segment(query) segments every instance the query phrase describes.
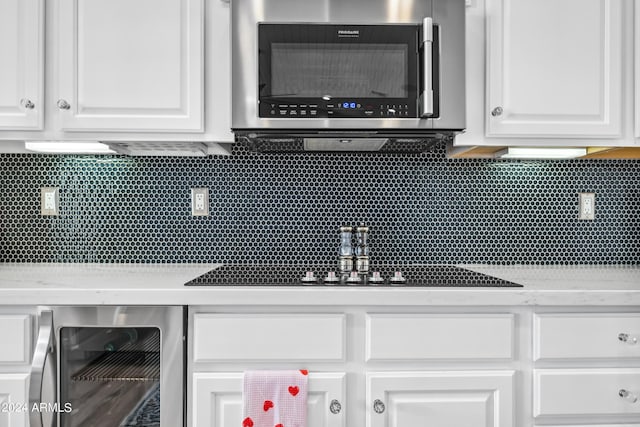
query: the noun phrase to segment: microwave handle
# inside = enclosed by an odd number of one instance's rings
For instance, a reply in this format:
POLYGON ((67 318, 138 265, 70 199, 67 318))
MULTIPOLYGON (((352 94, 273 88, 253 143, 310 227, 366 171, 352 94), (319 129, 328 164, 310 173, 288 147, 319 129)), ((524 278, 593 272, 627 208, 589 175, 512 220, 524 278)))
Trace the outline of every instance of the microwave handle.
POLYGON ((427 17, 423 19, 423 28, 421 44, 422 56, 423 62, 421 65, 423 68, 423 81, 422 92, 419 99, 419 110, 420 116, 424 118, 432 116, 434 112, 433 97, 433 21, 431 17, 427 17))
MULTIPOLYGON (((54 330, 53 325, 53 315, 52 311, 42 311, 39 316, 38 329, 38 335, 31 368, 29 388, 29 423, 30 427, 45 427, 42 419, 43 411, 33 411, 34 405, 39 408, 42 401, 44 373, 47 366, 48 358, 53 373, 54 383, 56 378, 55 373, 56 368, 55 359, 55 343, 53 334, 54 330)), ((53 416, 52 427, 56 426, 56 417, 53 416)), ((54 388, 54 401, 57 400, 55 396, 55 385, 54 388)))

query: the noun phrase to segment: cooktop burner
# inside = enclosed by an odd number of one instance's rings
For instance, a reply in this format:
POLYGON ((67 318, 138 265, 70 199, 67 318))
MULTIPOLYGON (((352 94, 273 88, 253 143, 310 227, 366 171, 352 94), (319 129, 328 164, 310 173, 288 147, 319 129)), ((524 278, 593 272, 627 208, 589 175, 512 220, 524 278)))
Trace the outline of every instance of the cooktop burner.
POLYGON ((425 287, 522 287, 522 285, 455 266, 443 265, 426 265, 378 266, 372 269, 370 274, 366 276, 360 276, 353 274, 349 281, 345 279, 341 280, 335 266, 323 265, 263 265, 255 264, 235 265, 231 264, 217 268, 187 283, 186 286, 384 286, 425 287), (335 273, 339 278, 333 278, 331 273, 335 273))

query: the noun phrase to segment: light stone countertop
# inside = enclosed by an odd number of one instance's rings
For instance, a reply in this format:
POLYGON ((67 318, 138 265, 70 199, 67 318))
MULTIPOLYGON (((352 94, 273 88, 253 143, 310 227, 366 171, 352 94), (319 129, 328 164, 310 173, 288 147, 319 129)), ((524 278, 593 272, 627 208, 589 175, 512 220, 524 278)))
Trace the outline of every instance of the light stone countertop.
POLYGON ((18 263, 14 264, 0 264, 0 305, 248 305, 362 305, 395 306, 452 305, 472 306, 547 305, 640 306, 640 266, 508 266, 460 265, 473 270, 521 284, 523 288, 467 288, 319 287, 235 287, 184 287, 185 283, 205 273, 220 264, 99 264, 18 263))

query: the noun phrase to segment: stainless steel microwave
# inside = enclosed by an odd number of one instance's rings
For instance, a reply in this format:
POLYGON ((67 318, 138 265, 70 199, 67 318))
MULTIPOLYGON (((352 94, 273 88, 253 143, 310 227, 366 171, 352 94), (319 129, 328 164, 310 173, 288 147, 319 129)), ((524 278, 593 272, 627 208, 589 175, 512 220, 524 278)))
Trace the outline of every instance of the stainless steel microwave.
POLYGON ((232 129, 240 139, 250 142, 254 147, 288 151, 308 150, 337 151, 420 151, 435 140, 451 139, 465 128, 464 48, 465 0, 232 0, 232 129))

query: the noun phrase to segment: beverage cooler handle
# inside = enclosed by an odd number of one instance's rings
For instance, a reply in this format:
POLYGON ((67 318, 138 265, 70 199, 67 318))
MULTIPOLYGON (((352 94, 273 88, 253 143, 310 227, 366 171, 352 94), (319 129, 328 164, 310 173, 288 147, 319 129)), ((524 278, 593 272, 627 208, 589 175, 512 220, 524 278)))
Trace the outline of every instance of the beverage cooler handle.
MULTIPOLYGON (((55 347, 53 321, 53 315, 52 311, 42 311, 39 317, 38 335, 32 363, 30 378, 29 391, 30 427, 44 427, 44 423, 42 417, 43 411, 33 411, 34 405, 39 408, 42 400, 44 373, 47 366, 47 362, 50 357, 49 364, 54 375, 56 369, 55 356, 55 347)), ((56 417, 53 416, 52 427, 56 427, 56 417)), ((54 386, 54 401, 56 401, 56 392, 54 386)), ((52 378, 56 379, 55 374, 52 378)))
POLYGON ((433 97, 433 21, 431 17, 427 17, 423 19, 423 32, 421 43, 422 57, 423 61, 422 65, 423 69, 423 91, 420 95, 420 117, 429 117, 434 114, 433 97))

